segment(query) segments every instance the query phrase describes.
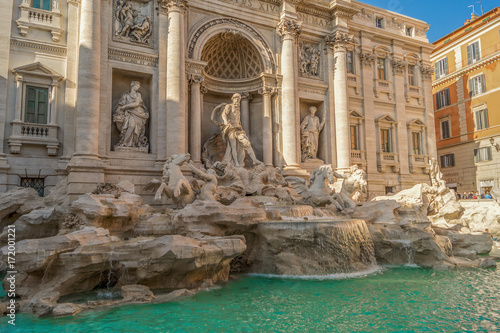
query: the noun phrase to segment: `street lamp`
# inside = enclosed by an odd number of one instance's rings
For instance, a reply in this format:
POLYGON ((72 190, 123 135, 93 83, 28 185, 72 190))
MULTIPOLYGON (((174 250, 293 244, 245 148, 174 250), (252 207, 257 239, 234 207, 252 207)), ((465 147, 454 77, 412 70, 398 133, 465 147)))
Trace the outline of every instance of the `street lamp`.
POLYGON ((495 141, 493 137, 491 137, 489 141, 490 141, 490 143, 494 148, 495 146, 496 151, 499 152, 500 150, 500 144, 493 142, 495 141))

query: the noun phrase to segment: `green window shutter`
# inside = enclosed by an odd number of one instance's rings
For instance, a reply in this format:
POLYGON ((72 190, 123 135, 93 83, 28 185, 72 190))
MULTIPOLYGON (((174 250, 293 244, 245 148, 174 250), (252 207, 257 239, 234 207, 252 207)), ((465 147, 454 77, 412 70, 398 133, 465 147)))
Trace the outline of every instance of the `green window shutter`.
POLYGON ((469 79, 469 96, 471 97, 475 95, 473 80, 474 79, 469 79))
POLYGON ((436 78, 440 78, 441 76, 439 64, 439 62, 435 63, 435 74, 436 78))
POLYGON ((485 127, 485 128, 489 128, 489 124, 488 113, 487 109, 483 110, 484 119, 485 127))
POLYGON ((487 147, 487 160, 492 160, 492 152, 491 147, 487 147))
POLYGON ((446 76, 449 72, 448 71, 448 60, 447 58, 448 57, 444 58, 444 64, 443 62, 444 69, 444 73, 446 76))
POLYGON ((471 63, 472 65, 473 60, 472 47, 472 45, 468 45, 470 46, 467 46, 467 56, 469 66, 471 63))
POLYGON ((485 81, 485 77, 484 74, 481 74, 481 85, 482 93, 485 93, 486 91, 485 81))
POLYGON ((475 42, 473 45, 474 49, 474 59, 477 60, 475 61, 480 60, 480 53, 479 46, 479 42, 475 42))
POLYGON ((38 89, 38 104, 37 117, 36 122, 40 124, 46 124, 47 122, 48 97, 48 90, 46 89, 38 89))
POLYGON ((24 122, 34 123, 36 119, 36 112, 37 94, 36 89, 28 86, 27 88, 26 95, 25 120, 24 118, 24 122))

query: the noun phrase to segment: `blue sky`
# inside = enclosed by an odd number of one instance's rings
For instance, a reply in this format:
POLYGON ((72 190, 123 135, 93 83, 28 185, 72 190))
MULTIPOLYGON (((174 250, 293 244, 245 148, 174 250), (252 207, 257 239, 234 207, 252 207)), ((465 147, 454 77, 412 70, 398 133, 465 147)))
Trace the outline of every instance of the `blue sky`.
MULTIPOLYGON (((472 11, 468 6, 474 5, 475 12, 480 15, 481 11, 480 7, 479 0, 386 0, 359 0, 360 1, 372 5, 390 10, 401 14, 419 19, 424 21, 431 25, 430 29, 427 35, 430 42, 433 42, 463 25, 466 18, 470 18, 472 11)), ((500 0, 482 0, 484 13, 496 7, 500 6, 500 0)))

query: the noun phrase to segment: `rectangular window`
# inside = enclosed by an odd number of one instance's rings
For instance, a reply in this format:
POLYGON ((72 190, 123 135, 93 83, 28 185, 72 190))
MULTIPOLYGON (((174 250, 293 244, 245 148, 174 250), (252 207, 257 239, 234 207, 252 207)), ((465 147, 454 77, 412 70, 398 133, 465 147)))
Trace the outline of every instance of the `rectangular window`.
POLYGON ((467 55, 468 63, 469 65, 479 60, 480 60, 480 54, 479 45, 479 41, 477 41, 467 46, 467 55))
POLYGON ((387 79, 386 72, 386 59, 384 58, 377 58, 377 65, 378 79, 381 80, 385 80, 387 79))
POLYGON ((395 187, 393 186, 385 186, 385 193, 386 195, 390 194, 394 194, 395 192, 395 187))
POLYGON ((448 73, 448 62, 447 58, 445 58, 435 63, 435 75, 436 79, 439 79, 447 75, 448 73))
POLYGON ((413 27, 406 27, 406 35, 411 37, 412 35, 413 37, 413 27))
POLYGON ((384 28, 384 19, 380 17, 377 17, 376 20, 376 27, 379 28, 384 28))
POLYGON ((358 125, 351 125, 350 127, 351 145, 351 150, 359 150, 358 130, 358 125))
POLYGON ((455 166, 455 162, 454 153, 450 153, 452 154, 441 155, 440 158, 441 168, 451 167, 455 166))
POLYGON ((42 9, 45 10, 50 11, 51 9, 51 4, 52 0, 32 0, 32 8, 42 9))
POLYGON ((348 50, 346 54, 346 61, 347 73, 351 74, 355 74, 354 65, 354 52, 349 50, 348 50))
POLYGON ((412 146, 413 154, 416 155, 422 155, 421 140, 421 132, 412 132, 412 146))
POLYGON ((482 148, 474 149, 474 152, 475 162, 489 161, 492 160, 492 156, 491 147, 486 147, 482 148))
POLYGON ((20 183, 20 187, 31 188, 35 189, 40 197, 44 197, 44 178, 29 178, 21 177, 20 183))
POLYGON ((381 144, 381 148, 382 152, 389 153, 393 152, 392 151, 391 136, 391 130, 389 129, 381 129, 380 132, 381 144))
POLYGON ((450 120, 448 119, 440 122, 441 132, 441 139, 446 139, 451 137, 450 120))
POLYGON ((487 109, 482 109, 484 110, 479 110, 474 112, 474 116, 475 130, 478 130, 487 129, 489 126, 487 109))
POLYGON ((469 80, 469 91, 470 97, 476 96, 486 92, 485 81, 484 74, 480 74, 480 75, 474 77, 469 80))
POLYGON ((30 86, 26 86, 26 92, 25 115, 24 122, 43 124, 47 124, 48 104, 48 89, 30 86))
POLYGON ((417 86, 417 82, 416 78, 415 71, 416 70, 415 65, 408 65, 408 84, 411 86, 417 86))
POLYGON ((449 88, 447 88, 440 91, 436 94, 436 103, 437 109, 439 109, 445 106, 451 105, 450 98, 449 88))

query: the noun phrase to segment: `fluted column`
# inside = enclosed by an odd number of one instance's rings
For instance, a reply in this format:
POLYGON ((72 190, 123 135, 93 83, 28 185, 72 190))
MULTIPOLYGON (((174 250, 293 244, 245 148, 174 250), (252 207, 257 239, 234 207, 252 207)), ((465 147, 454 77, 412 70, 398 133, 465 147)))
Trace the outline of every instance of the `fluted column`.
POLYGON ((186 85, 185 63, 184 23, 187 0, 162 0, 162 6, 168 10, 168 23, 169 21, 167 44, 167 88, 166 95, 167 101, 166 106, 167 110, 167 156, 174 154, 181 154, 187 151, 186 139, 187 125, 187 119, 185 109, 185 83, 186 85))
POLYGON ((348 169, 350 165, 350 152, 349 133, 350 127, 348 107, 347 75, 346 66, 346 45, 354 42, 353 37, 346 33, 338 31, 329 37, 333 46, 335 67, 334 70, 334 94, 335 116, 336 154, 337 152, 337 169, 348 169))
POLYGON ((194 74, 190 74, 189 76, 191 95, 191 105, 190 142, 190 149, 191 159, 195 162, 201 162, 201 116, 202 118, 201 109, 201 94, 200 87, 203 80, 203 76, 194 74))
POLYGON ((271 98, 276 89, 269 87, 265 86, 259 90, 259 93, 263 95, 263 105, 264 103, 263 112, 263 163, 267 166, 273 166, 273 161, 272 128, 272 104, 271 98))
POLYGON ((325 37, 328 74, 328 87, 329 85, 328 93, 327 106, 325 114, 326 122, 325 131, 327 132, 323 136, 323 140, 324 147, 327 147, 326 152, 326 163, 331 164, 335 169, 337 166, 336 145, 335 128, 335 113, 334 96, 334 75, 335 61, 333 49, 334 45, 330 35, 325 37))
POLYGON ((87 157, 98 158, 99 121, 100 99, 100 77, 101 73, 100 69, 101 19, 101 0, 87 0, 82 2, 81 7, 80 36, 78 70, 78 87, 76 109, 76 137, 75 152, 74 156, 79 157, 87 157))
POLYGON ((249 104, 251 96, 248 92, 244 92, 246 93, 241 93, 241 98, 242 96, 241 103, 241 114, 240 118, 243 130, 244 130, 248 137, 249 135, 250 137, 250 123, 249 104))
POLYGON ((297 144, 297 128, 298 124, 297 120, 296 91, 296 83, 297 63, 294 50, 297 38, 301 31, 301 24, 295 20, 285 17, 282 18, 277 27, 277 32, 282 38, 281 71, 283 77, 282 90, 282 124, 283 156, 286 167, 299 168, 299 163, 297 144))

